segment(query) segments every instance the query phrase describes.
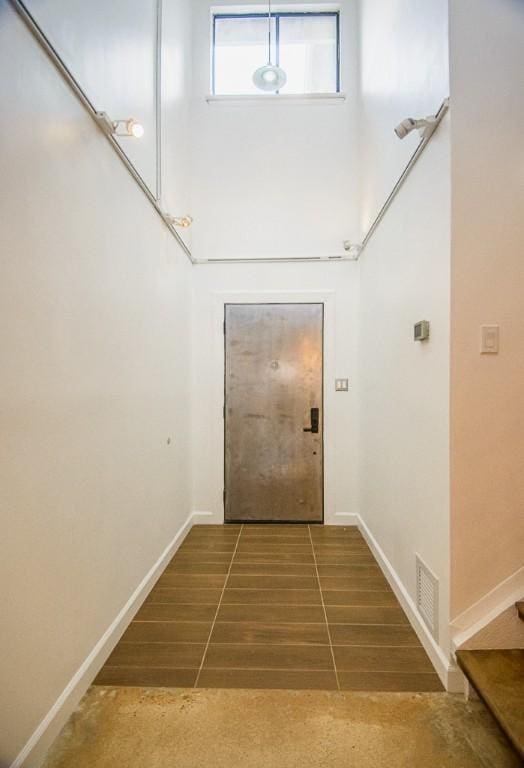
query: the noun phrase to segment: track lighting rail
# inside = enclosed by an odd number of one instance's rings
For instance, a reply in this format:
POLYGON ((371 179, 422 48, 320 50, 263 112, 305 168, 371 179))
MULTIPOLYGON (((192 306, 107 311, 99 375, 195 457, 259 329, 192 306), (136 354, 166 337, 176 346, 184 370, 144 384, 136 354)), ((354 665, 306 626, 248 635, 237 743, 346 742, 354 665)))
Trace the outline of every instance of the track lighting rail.
POLYGON ((150 190, 145 181, 123 150, 113 134, 106 130, 100 121, 100 113, 95 107, 73 74, 22 0, 9 0, 10 4, 24 22, 36 40, 45 52, 57 70, 70 87, 81 104, 104 134, 118 156, 128 171, 158 214, 171 234, 177 242, 191 262, 195 263, 190 250, 174 227, 174 223, 170 221, 162 209, 159 201, 150 190))
POLYGON ((431 122, 431 129, 427 132, 423 134, 421 140, 408 162, 406 166, 370 227, 361 244, 356 246, 359 250, 358 259, 370 241, 372 237, 412 170, 421 155, 427 146, 442 120, 449 109, 450 103, 449 98, 445 98, 431 122))
POLYGON ((275 258, 262 258, 258 257, 241 259, 224 258, 220 259, 196 260, 196 264, 207 263, 248 263, 288 262, 358 261, 406 180, 434 134, 449 108, 449 98, 445 98, 435 115, 425 120, 431 128, 424 132, 418 145, 375 219, 361 243, 353 243, 345 240, 343 244, 346 254, 339 256, 285 258, 281 259, 275 258))
MULTIPOLYGON (((449 108, 449 98, 445 98, 434 117, 425 119, 431 121, 431 130, 422 133, 421 140, 365 236, 361 243, 343 242, 346 254, 333 256, 294 257, 280 258, 272 257, 195 259, 190 250, 176 230, 176 226, 188 227, 193 220, 189 217, 177 218, 166 214, 159 201, 151 191, 143 178, 121 147, 114 135, 101 124, 100 113, 95 107, 71 71, 22 0, 9 0, 10 4, 20 17, 87 112, 102 131, 129 173, 133 178, 192 264, 229 263, 255 263, 324 262, 357 261, 361 256, 419 158, 422 154, 449 108)), ((157 97, 160 92, 157 85, 157 97)))

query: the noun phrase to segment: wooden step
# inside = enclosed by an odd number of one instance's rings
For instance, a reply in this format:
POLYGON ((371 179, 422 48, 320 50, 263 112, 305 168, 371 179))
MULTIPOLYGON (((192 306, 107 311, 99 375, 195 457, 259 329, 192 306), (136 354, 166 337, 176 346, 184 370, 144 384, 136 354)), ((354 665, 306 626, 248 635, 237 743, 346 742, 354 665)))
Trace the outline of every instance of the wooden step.
POLYGON ((524 650, 517 649, 513 650, 460 650, 456 653, 458 664, 494 717, 519 755, 524 761, 524 650))
POLYGON ((519 618, 524 621, 524 600, 516 602, 516 606, 519 618))

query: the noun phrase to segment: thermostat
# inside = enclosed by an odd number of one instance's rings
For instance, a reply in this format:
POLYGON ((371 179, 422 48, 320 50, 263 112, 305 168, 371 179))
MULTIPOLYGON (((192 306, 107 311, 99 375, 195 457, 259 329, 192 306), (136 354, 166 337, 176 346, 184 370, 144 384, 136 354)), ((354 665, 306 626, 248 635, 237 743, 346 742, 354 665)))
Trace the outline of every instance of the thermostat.
POLYGON ((430 324, 428 320, 424 320, 417 322, 414 326, 414 341, 424 341, 429 339, 430 333, 430 324))

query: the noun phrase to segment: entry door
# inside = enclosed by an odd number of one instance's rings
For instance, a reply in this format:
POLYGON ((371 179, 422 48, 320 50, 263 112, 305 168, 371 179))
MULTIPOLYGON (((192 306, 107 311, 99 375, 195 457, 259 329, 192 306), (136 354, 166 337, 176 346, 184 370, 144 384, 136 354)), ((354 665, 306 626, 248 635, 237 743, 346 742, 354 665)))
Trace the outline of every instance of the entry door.
POLYGON ((228 304, 225 309, 225 521, 323 522, 323 304, 228 304))

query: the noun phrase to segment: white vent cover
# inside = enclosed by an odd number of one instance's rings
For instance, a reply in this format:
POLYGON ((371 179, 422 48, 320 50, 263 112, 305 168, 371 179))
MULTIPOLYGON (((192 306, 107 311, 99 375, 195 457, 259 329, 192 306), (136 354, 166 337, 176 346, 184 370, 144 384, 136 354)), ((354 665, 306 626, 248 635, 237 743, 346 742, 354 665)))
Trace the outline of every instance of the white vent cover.
POLYGON ((438 603, 439 583, 437 578, 431 571, 418 555, 416 555, 416 587, 417 609, 434 637, 438 638, 438 603))

